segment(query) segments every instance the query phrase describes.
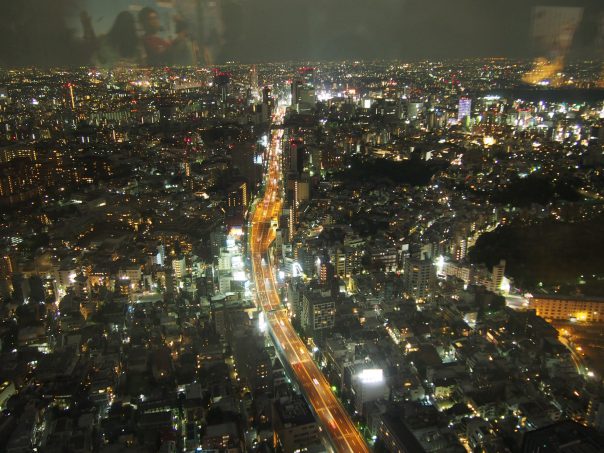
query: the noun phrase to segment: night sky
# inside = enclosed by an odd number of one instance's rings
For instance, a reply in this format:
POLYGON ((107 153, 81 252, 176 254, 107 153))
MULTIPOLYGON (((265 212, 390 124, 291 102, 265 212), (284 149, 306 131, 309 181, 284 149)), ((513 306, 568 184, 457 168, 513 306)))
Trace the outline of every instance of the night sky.
MULTIPOLYGON (((295 60, 386 59, 414 59, 495 56, 521 57, 532 56, 534 49, 531 37, 531 12, 536 5, 585 7, 583 18, 573 42, 573 55, 587 56, 596 51, 598 32, 602 28, 603 0, 296 0, 214 0, 218 7, 201 19, 200 36, 217 47, 217 61, 261 62, 295 60)), ((81 32, 77 23, 80 11, 88 11, 101 34, 120 9, 151 3, 155 0, 0 0, 0 26, 2 42, 0 49, 0 66, 83 64, 86 58, 79 43, 81 32)), ((185 10, 193 0, 172 0, 175 7, 185 10)), ((168 21, 171 13, 166 7, 168 0, 159 0, 161 10, 168 21)), ((211 0, 200 0, 203 6, 211 0)))

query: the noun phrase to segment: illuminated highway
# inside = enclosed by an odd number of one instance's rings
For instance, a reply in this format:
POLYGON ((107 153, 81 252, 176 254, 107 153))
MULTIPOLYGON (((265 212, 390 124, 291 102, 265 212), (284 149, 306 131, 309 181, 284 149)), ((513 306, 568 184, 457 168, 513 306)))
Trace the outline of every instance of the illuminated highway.
POLYGON ((332 392, 329 384, 314 362, 308 350, 295 331, 291 323, 286 309, 282 307, 278 294, 274 268, 270 264, 267 251, 275 236, 275 231, 270 222, 277 220, 281 211, 279 155, 283 130, 277 129, 272 134, 269 150, 269 161, 267 173, 265 177, 265 193, 263 198, 257 202, 252 217, 250 239, 254 279, 257 296, 257 304, 262 307, 269 328, 273 335, 273 341, 277 342, 276 347, 281 351, 281 355, 289 364, 301 389, 312 408, 323 430, 328 434, 332 445, 336 451, 361 453, 370 451, 343 407, 332 392))

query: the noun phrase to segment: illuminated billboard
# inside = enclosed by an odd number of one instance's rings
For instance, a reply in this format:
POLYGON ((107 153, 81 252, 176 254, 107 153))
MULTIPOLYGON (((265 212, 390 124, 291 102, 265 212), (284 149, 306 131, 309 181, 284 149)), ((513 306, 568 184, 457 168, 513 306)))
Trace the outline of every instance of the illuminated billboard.
POLYGON ((383 369, 364 369, 359 375, 359 380, 364 384, 375 384, 382 383, 384 380, 383 373, 383 369))

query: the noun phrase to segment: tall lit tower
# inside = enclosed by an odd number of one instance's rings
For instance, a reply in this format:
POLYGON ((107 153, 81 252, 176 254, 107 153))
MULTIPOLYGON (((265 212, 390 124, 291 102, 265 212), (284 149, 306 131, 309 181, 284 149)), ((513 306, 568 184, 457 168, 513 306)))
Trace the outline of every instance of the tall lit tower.
POLYGON ((315 86, 316 84, 316 68, 312 67, 304 66, 305 67, 300 67, 298 70, 299 76, 305 84, 312 85, 310 86, 315 86))
POLYGON ((216 69, 214 72, 214 78, 213 82, 215 86, 219 88, 221 96, 222 103, 226 103, 227 98, 228 94, 228 89, 230 82, 231 74, 227 72, 220 71, 216 69))
POLYGON ((67 83, 67 87, 69 91, 70 98, 70 102, 72 110, 75 110, 75 101, 73 85, 72 83, 67 83))
POLYGON ((262 90, 262 102, 267 108, 269 118, 272 114, 273 109, 274 105, 274 101, 271 95, 271 89, 269 86, 265 86, 262 90))
POLYGON ((465 117, 470 118, 471 116, 472 101, 471 99, 466 97, 462 97, 459 101, 458 108, 458 121, 463 121, 465 117))
POLYGON ((249 78, 250 87, 253 91, 258 89, 258 74, 257 70, 256 65, 252 65, 250 69, 249 78))

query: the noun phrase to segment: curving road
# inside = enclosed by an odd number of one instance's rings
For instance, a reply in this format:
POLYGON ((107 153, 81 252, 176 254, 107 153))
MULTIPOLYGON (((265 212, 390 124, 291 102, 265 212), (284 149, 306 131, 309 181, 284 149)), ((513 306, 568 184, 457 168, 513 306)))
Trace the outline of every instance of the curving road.
POLYGON ((314 362, 309 352, 295 331, 289 319, 287 310, 282 307, 278 294, 274 269, 269 263, 267 250, 275 237, 275 230, 270 223, 280 215, 282 204, 280 196, 280 178, 279 157, 281 143, 282 129, 273 130, 269 151, 269 161, 267 173, 265 177, 265 193, 263 198, 257 202, 252 214, 250 241, 250 246, 257 299, 257 304, 263 309, 267 323, 273 334, 273 340, 278 342, 277 347, 289 364, 301 389, 312 408, 322 428, 328 435, 332 445, 336 451, 361 453, 370 451, 345 410, 332 392, 329 384, 314 362))

